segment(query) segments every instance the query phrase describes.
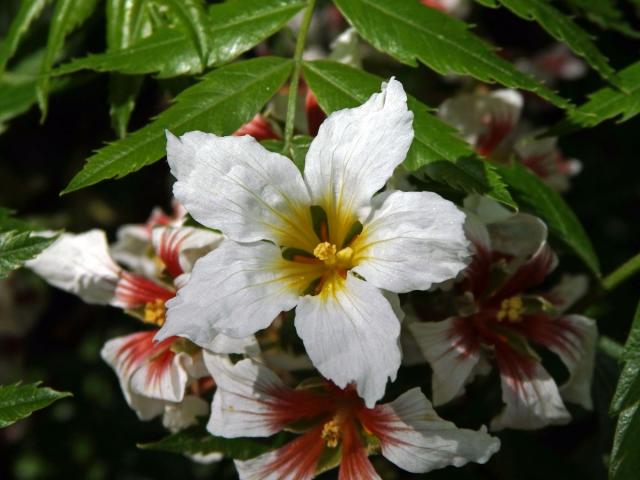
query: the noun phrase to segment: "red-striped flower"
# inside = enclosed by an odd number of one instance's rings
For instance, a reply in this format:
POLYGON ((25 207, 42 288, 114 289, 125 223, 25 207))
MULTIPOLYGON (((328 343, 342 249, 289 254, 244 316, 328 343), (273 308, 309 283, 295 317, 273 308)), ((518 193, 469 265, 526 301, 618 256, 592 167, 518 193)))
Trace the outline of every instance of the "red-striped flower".
POLYGON ((379 452, 393 463, 410 472, 425 472, 450 465, 461 466, 471 461, 484 464, 499 448, 499 440, 488 435, 484 429, 477 431, 458 429, 454 424, 440 419, 418 387, 410 390, 390 403, 367 408, 352 386, 342 389, 327 381, 321 381, 296 389, 288 387, 268 368, 247 358, 233 365, 224 357, 205 354, 205 362, 217 384, 208 429, 212 434, 227 437, 252 437, 269 436, 283 430, 300 433, 295 439, 278 449, 249 460, 235 462, 241 480, 310 479, 323 471, 339 466, 339 479, 344 480, 362 480, 379 478, 367 456, 379 452))
POLYGON ((547 230, 542 221, 530 215, 502 213, 500 208, 483 201, 477 210, 494 218, 485 225, 472 211, 467 216, 466 231, 475 248, 474 258, 457 286, 459 314, 440 322, 415 322, 409 326, 419 346, 433 369, 433 393, 436 406, 449 401, 464 392, 464 386, 477 374, 486 373, 492 364, 499 368, 502 385, 502 398, 507 407, 492 421, 492 429, 509 428, 532 429, 569 422, 570 417, 562 399, 577 403, 588 409, 592 407, 590 389, 597 331, 593 320, 580 315, 562 313, 585 291, 584 279, 576 278, 567 281, 547 294, 534 291, 554 268, 557 262, 555 255, 546 242, 547 230), (546 370, 532 345, 546 348, 558 355, 568 370, 568 380, 560 388, 546 370))

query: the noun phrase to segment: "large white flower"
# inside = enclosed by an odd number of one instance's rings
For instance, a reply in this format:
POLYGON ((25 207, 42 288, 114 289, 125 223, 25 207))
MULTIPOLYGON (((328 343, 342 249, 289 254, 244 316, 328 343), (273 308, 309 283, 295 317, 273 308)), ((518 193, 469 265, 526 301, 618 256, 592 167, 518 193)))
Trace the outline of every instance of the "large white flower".
POLYGON ((199 223, 222 231, 230 240, 197 262, 189 282, 168 305, 168 320, 156 338, 182 335, 201 345, 208 345, 219 333, 242 338, 268 326, 279 313, 297 307, 295 326, 315 367, 342 388, 353 382, 369 407, 383 395, 388 377, 394 379, 400 363, 399 322, 383 290, 397 293, 428 289, 432 284, 452 278, 464 267, 468 252, 462 226, 465 216, 450 202, 433 193, 390 191, 375 196, 405 157, 413 138, 412 113, 407 109, 405 92, 399 82, 392 80, 362 106, 335 112, 323 123, 307 154, 304 176, 287 157, 267 151, 251 137, 224 137, 192 131, 179 139, 168 133, 168 162, 177 181, 173 193, 199 223))

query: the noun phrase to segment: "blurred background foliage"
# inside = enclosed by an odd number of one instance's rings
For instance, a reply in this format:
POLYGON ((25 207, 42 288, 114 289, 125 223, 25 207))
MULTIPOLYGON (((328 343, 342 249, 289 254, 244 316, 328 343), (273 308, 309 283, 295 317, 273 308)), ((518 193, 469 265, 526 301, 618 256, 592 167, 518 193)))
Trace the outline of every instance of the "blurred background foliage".
MULTIPOLYGON (((37 380, 75 395, 0 432, 0 478, 23 480, 63 478, 104 479, 235 478, 232 462, 203 466, 181 456, 137 449, 135 445, 161 438, 165 433, 158 421, 140 422, 126 404, 112 370, 100 359, 99 350, 107 339, 134 329, 133 322, 115 309, 87 306, 71 295, 49 288, 25 270, 10 276, 16 309, 0 312, 0 355, 0 383, 37 380)), ((0 204, 47 227, 79 232, 92 228, 104 228, 113 240, 117 226, 143 222, 155 205, 170 210, 170 177, 165 162, 159 162, 117 182, 107 181, 60 198, 59 194, 93 151, 116 137, 109 120, 108 76, 87 72, 53 81, 48 117, 40 124, 40 112, 25 100, 25 112, 9 122, 0 119, 0 204)), ((638 164, 640 116, 622 124, 609 122, 562 137, 560 144, 566 155, 582 160, 583 169, 565 198, 580 218, 594 244, 606 274, 640 249, 640 168, 638 164)), ((595 412, 573 411, 575 419, 569 426, 548 428, 538 432, 501 431, 502 449, 486 466, 471 465, 461 470, 450 468, 429 474, 429 478, 546 479, 558 478, 605 479, 605 461, 611 445, 614 423, 607 413, 620 368, 615 359, 599 351, 594 384, 595 412)), ((476 25, 476 33, 503 47, 506 58, 532 56, 554 42, 536 23, 521 20, 507 11, 475 7, 467 21, 476 25)), ((396 75, 413 95, 435 107, 459 88, 424 67, 412 68, 387 61, 372 61, 364 68, 382 76, 396 75)), ((638 297, 640 282, 634 279, 593 305, 590 312, 598 321, 601 333, 623 344, 638 297)), ((129 128, 134 131, 167 106, 168 100, 194 80, 180 77, 166 80, 144 79, 129 128)), ((99 6, 84 26, 68 38, 63 56, 72 57, 105 50, 105 9, 99 6)), ((463 400, 441 409, 443 416, 465 426, 477 426, 484 420, 476 415, 478 402, 498 405, 498 390, 489 395, 480 381, 463 400)), ((32 72, 45 41, 52 12, 49 7, 33 27, 11 65, 11 72, 32 72)), ((600 48, 617 69, 638 60, 639 44, 614 32, 596 29, 600 48)), ((582 79, 557 85, 562 96, 580 101, 603 83, 593 70, 582 79)), ((19 0, 0 1, 0 39, 4 36, 19 7, 19 0)), ((526 112, 538 125, 552 125, 562 117, 558 109, 526 112)), ((284 30, 268 41, 274 51, 290 55, 291 33, 284 30)), ((374 461, 383 478, 422 478, 418 475, 396 474, 379 456, 374 461)), ((414 382, 424 376, 424 391, 429 392, 424 366, 401 371, 414 382)), ((570 272, 581 269, 578 261, 565 256, 562 263, 570 272)), ((629 5, 625 6, 631 26, 640 27, 629 5)), ((392 397, 406 379, 400 378, 387 394, 392 397)), ((4 100, 0 83, 0 105, 4 100)))

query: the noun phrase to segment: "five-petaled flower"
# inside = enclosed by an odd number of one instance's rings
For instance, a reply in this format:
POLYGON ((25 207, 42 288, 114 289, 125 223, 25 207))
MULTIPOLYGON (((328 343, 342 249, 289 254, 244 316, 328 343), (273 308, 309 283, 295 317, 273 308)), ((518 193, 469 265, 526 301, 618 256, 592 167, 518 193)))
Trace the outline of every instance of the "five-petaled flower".
POLYGON ((439 322, 413 322, 409 328, 433 369, 433 396, 436 406, 450 401, 464 391, 464 386, 477 374, 485 373, 489 369, 488 360, 493 361, 500 371, 503 400, 507 407, 491 423, 493 429, 507 428, 536 429, 551 424, 565 424, 571 419, 562 399, 579 404, 588 409, 592 408, 590 389, 597 331, 593 320, 580 315, 564 313, 587 288, 580 278, 569 279, 547 294, 536 294, 530 290, 540 284, 556 265, 556 257, 546 242, 547 229, 543 222, 529 214, 509 214, 486 199, 476 205, 482 214, 493 217, 487 225, 472 213, 467 214, 466 231, 475 248, 473 260, 458 285, 458 315, 439 322), (559 389, 528 342, 547 348, 558 355, 567 368, 570 377, 559 389))
POLYGON ((212 434, 227 437, 267 437, 285 429, 301 434, 281 448, 248 460, 235 462, 241 480, 307 480, 326 470, 339 466, 339 478, 343 480, 380 479, 367 456, 380 452, 389 460, 403 469, 414 473, 425 472, 451 465, 459 467, 471 461, 484 464, 499 448, 500 442, 486 433, 484 428, 479 431, 461 429, 439 417, 419 388, 409 390, 392 402, 368 408, 351 387, 340 389, 330 382, 321 379, 314 383, 308 382, 296 389, 288 387, 268 368, 250 359, 243 360, 233 365, 224 357, 205 354, 205 362, 218 387, 213 399, 211 417, 207 428, 212 434))
POLYGON ((156 338, 161 340, 175 335, 184 336, 201 346, 209 345, 219 333, 243 338, 267 327, 280 312, 296 308, 295 326, 316 369, 342 389, 353 382, 369 407, 384 394, 387 378, 394 379, 401 360, 398 318, 385 294, 429 289, 432 284, 455 277, 465 266, 469 247, 463 231, 464 215, 454 204, 433 193, 389 191, 376 195, 405 157, 413 138, 412 117, 402 85, 393 79, 360 107, 335 112, 323 123, 309 149, 303 175, 288 158, 266 150, 251 137, 219 136, 191 131, 179 139, 168 133, 168 161, 175 177, 174 194, 196 220, 206 226, 220 230, 230 239, 197 262, 189 281, 168 304, 168 319, 156 338))

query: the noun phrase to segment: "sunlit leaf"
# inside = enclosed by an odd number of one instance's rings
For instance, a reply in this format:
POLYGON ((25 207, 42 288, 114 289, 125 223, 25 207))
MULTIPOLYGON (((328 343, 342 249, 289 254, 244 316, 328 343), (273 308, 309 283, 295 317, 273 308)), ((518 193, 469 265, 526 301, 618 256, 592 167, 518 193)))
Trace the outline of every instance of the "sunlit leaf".
POLYGON ((18 384, 0 386, 0 428, 6 427, 18 421, 31 415, 32 412, 46 407, 57 400, 70 396, 71 394, 67 392, 59 392, 46 387, 40 387, 40 382, 24 385, 18 384))
POLYGON ((48 97, 50 86, 50 71, 52 66, 58 55, 63 49, 65 38, 84 22, 93 12, 97 4, 97 0, 58 0, 52 16, 49 31, 45 53, 41 66, 40 77, 38 81, 36 90, 39 105, 42 112, 42 118, 46 117, 48 106, 48 97))
POLYGON ((46 237, 32 236, 32 232, 28 231, 21 232, 13 230, 0 233, 0 278, 4 278, 9 272, 22 266, 26 261, 31 260, 54 241, 56 237, 46 237))
MULTIPOLYGON (((224 64, 256 45, 283 27, 306 3, 302 0, 243 0, 216 4, 210 9, 208 31, 210 49, 207 63, 208 67, 224 64)), ((56 74, 64 74, 86 69, 101 71, 115 71, 128 74, 158 73, 160 77, 167 77, 198 73, 201 69, 201 63, 196 49, 184 33, 173 29, 160 28, 151 35, 126 50, 93 55, 75 60, 59 68, 56 74)))
POLYGON ((30 26, 39 16, 44 8, 50 0, 23 0, 20 5, 20 9, 12 21, 8 33, 0 42, 0 76, 1 78, 8 62, 16 51, 22 39, 28 31, 30 26))
POLYGON ((469 31, 467 24, 436 9, 425 7, 415 0, 335 0, 336 4, 349 21, 365 39, 378 49, 409 65, 416 66, 416 58, 440 74, 448 74, 453 73, 470 76, 485 82, 497 82, 509 87, 527 90, 534 92, 558 106, 565 108, 569 106, 568 102, 534 79, 518 71, 512 64, 501 58, 489 44, 469 31))
POLYGON ((206 75, 195 85, 185 90, 176 97, 175 103, 146 126, 130 135, 103 148, 87 160, 83 170, 74 177, 63 193, 67 193, 96 183, 106 179, 124 176, 160 159, 165 155, 165 129, 177 135, 193 130, 200 130, 223 135, 231 133, 248 121, 257 113, 284 83, 291 71, 291 60, 273 57, 262 57, 223 67, 206 75))
POLYGON ((577 55, 582 57, 609 82, 620 87, 623 87, 615 77, 615 70, 608 64, 608 60, 600 51, 593 41, 590 35, 579 26, 568 16, 556 8, 548 0, 497 0, 497 2, 523 19, 535 21, 553 37, 566 45, 577 55))

